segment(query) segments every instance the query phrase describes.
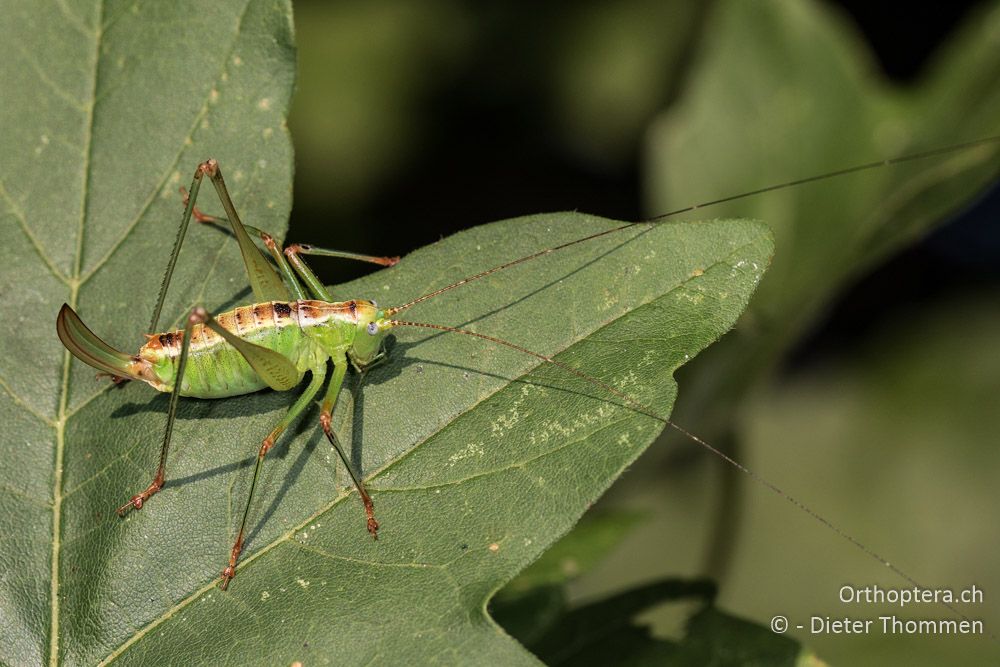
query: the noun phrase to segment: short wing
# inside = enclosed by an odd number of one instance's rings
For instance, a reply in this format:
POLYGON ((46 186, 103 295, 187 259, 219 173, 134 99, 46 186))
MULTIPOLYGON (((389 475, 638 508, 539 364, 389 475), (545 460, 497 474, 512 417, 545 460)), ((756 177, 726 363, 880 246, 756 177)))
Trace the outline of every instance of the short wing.
POLYGON ((288 358, 273 350, 243 340, 221 326, 217 321, 210 317, 206 323, 211 329, 220 335, 244 357, 258 375, 273 389, 277 391, 287 391, 297 385, 300 379, 300 375, 296 367, 288 358))

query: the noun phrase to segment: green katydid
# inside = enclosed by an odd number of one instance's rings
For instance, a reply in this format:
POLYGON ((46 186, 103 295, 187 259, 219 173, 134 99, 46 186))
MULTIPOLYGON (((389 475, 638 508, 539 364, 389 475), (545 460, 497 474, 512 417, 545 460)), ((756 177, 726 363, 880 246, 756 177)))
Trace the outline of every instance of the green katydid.
POLYGON ((64 304, 57 320, 58 336, 74 356, 118 380, 139 379, 170 395, 160 459, 153 481, 118 510, 120 514, 141 507, 165 485, 167 458, 179 397, 222 398, 269 388, 279 391, 290 391, 310 372, 309 384, 261 443, 239 528, 220 584, 224 590, 234 575, 243 548, 250 509, 263 463, 278 437, 311 403, 326 379, 328 362, 333 362, 333 374, 320 406, 320 422, 325 435, 345 466, 364 506, 368 533, 377 538, 379 526, 372 501, 330 425, 331 416, 349 365, 360 371, 385 359, 383 343, 386 333, 396 326, 421 327, 471 336, 525 353, 574 375, 635 410, 677 430, 790 502, 916 586, 915 580, 804 504, 698 437, 614 387, 550 357, 490 335, 449 326, 396 319, 394 315, 471 282, 574 245, 705 206, 805 183, 906 161, 921 159, 1000 141, 1000 136, 862 165, 797 180, 677 210, 642 223, 626 223, 511 260, 435 290, 400 306, 382 308, 374 300, 335 301, 301 255, 328 255, 390 266, 399 258, 375 257, 300 245, 284 247, 266 232, 241 223, 217 163, 210 159, 197 167, 149 329, 155 332, 170 281, 191 217, 203 222, 228 222, 241 250, 256 303, 214 316, 198 305, 191 311, 182 330, 148 335, 147 344, 134 356, 112 349, 86 327, 73 310, 64 304), (197 194, 205 177, 211 179, 227 216, 223 219, 204 215, 196 208, 197 194), (273 260, 273 267, 249 235, 259 235, 273 260))

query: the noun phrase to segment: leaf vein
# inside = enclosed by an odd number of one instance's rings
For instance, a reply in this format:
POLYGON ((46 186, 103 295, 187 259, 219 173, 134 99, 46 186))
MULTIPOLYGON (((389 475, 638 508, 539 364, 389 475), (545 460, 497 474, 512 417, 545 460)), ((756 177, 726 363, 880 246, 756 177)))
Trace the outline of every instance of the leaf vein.
POLYGON ((0 377, 0 386, 11 398, 16 404, 44 423, 55 428, 57 422, 39 412, 24 399, 18 395, 2 377, 0 377))
POLYGON ((24 46, 19 42, 15 45, 19 53, 32 70, 39 80, 57 97, 65 102, 74 110, 85 113, 87 106, 67 91, 63 90, 61 86, 49 77, 44 68, 24 46))
POLYGON ((67 5, 65 0, 56 0, 56 5, 68 23, 75 27, 84 37, 95 37, 94 31, 85 24, 80 17, 74 14, 67 5))
POLYGON ((610 428, 618 426, 628 418, 622 418, 603 425, 581 436, 565 442, 557 447, 540 452, 533 456, 513 462, 503 466, 493 468, 463 477, 434 484, 419 486, 397 487, 373 487, 372 490, 381 493, 395 493, 432 490, 452 486, 456 486, 485 477, 525 467, 530 464, 557 453, 570 446, 574 446, 591 438, 610 428))
POLYGON ((439 564, 418 562, 400 563, 395 563, 380 561, 374 561, 335 554, 311 545, 304 544, 298 540, 292 539, 290 543, 295 546, 307 552, 313 553, 327 559, 341 561, 378 568, 434 569, 444 571, 444 566, 439 564))
MULTIPOLYGON (((151 189, 150 193, 138 212, 126 227, 119 239, 114 242, 103 256, 99 258, 96 262, 80 280, 81 285, 90 280, 111 258, 128 239, 135 228, 141 221, 170 179, 171 175, 178 165, 188 143, 193 137, 204 118, 209 114, 210 109, 209 98, 205 102, 195 117, 183 140, 179 142, 180 147, 176 155, 155 187, 151 189)), ((249 5, 249 1, 245 6, 238 22, 234 37, 219 73, 215 78, 216 85, 229 69, 230 56, 235 48, 249 5)))
POLYGON ((39 257, 54 276, 66 285, 69 285, 69 280, 55 265, 51 258, 48 256, 40 242, 28 225, 23 212, 7 190, 1 179, 0 181, 0 196, 8 206, 11 214, 18 222, 19 227, 26 237, 39 257))
POLYGON ((130 12, 139 4, 139 0, 134 0, 134 1, 117 13, 109 18, 105 22, 102 17, 101 30, 106 32, 118 22, 123 17, 130 12))
MULTIPOLYGON (((50 584, 50 620, 49 663, 54 667, 59 664, 59 623, 60 619, 59 574, 61 547, 61 516, 66 414, 68 401, 71 358, 68 350, 64 350, 62 378, 59 395, 54 468, 52 505, 53 509, 50 584)), ((83 239, 90 187, 90 166, 93 150, 93 137, 95 104, 91 103, 87 108, 84 160, 82 173, 83 182, 74 261, 74 279, 69 284, 70 291, 69 300, 72 307, 76 308, 80 287, 79 275, 82 263, 83 239)), ((91 99, 96 99, 100 73, 100 50, 104 32, 98 29, 95 33, 93 56, 91 99)), ((98 26, 102 20, 106 4, 101 0, 98 6, 98 26)))

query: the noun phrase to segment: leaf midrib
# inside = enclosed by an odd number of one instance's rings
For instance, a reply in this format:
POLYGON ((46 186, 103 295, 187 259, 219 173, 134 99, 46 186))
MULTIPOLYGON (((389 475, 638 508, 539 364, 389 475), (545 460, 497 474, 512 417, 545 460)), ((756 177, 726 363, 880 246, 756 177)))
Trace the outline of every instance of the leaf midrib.
MULTIPOLYGON (((181 141, 177 154, 133 220, 125 229, 122 235, 82 278, 83 245, 92 177, 90 166, 93 155, 94 114, 98 98, 97 93, 101 67, 101 46, 107 28, 113 25, 125 12, 104 25, 105 0, 99 0, 97 27, 93 33, 94 38, 91 93, 87 108, 86 131, 78 227, 72 277, 66 277, 49 265, 56 278, 65 283, 69 289, 68 302, 75 310, 83 284, 97 273, 131 234, 169 178, 170 173, 175 169, 185 149, 185 141, 181 141)), ((80 408, 68 411, 69 382, 72 357, 65 349, 56 420, 44 420, 55 428, 56 438, 52 502, 52 534, 50 582, 50 607, 49 664, 54 667, 59 664, 59 624, 60 616, 59 593, 59 574, 61 543, 61 508, 63 500, 63 469, 66 423, 80 408)), ((233 39, 226 57, 222 61, 222 69, 214 79, 214 85, 218 84, 227 69, 252 0, 247 0, 237 21, 233 39)), ((209 111, 208 99, 196 115, 186 137, 191 138, 203 118, 209 111)), ((40 247, 36 247, 43 262, 48 265, 47 257, 40 247)), ((23 225, 28 236, 33 241, 25 220, 23 225)), ((98 391, 88 402, 104 391, 98 391)))
MULTIPOLYGON (((62 374, 56 424, 56 446, 53 479, 52 512, 52 533, 50 563, 50 619, 49 664, 55 667, 59 660, 59 623, 60 619, 59 582, 62 495, 66 416, 68 402, 71 356, 68 350, 64 350, 62 374)), ((69 300, 71 307, 76 308, 80 289, 80 274, 82 263, 84 230, 90 193, 91 178, 90 167, 93 154, 94 111, 96 107, 97 89, 100 72, 100 50, 104 34, 104 19, 105 1, 99 0, 94 40, 90 101, 86 109, 87 114, 84 159, 82 171, 82 185, 73 272, 73 276, 67 283, 70 291, 69 300)))

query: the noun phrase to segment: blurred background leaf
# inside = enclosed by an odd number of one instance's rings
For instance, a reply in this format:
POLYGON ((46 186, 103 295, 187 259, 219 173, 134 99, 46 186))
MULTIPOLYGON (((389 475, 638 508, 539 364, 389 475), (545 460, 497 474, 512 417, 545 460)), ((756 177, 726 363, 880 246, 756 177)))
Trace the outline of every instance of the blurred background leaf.
POLYGON ((529 647, 548 633, 552 626, 560 620, 568 610, 567 584, 590 570, 608 555, 642 519, 638 514, 619 511, 590 512, 564 537, 496 594, 490 602, 490 614, 513 636, 529 647))

